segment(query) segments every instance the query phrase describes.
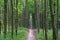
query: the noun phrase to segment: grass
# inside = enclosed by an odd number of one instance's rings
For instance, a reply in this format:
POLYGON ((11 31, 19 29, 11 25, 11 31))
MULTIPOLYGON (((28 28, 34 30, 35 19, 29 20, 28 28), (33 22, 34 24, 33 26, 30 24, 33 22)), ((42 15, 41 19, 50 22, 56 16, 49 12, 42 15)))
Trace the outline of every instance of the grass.
MULTIPOLYGON (((8 32, 6 39, 7 40, 24 40, 26 39, 27 32, 27 28, 23 28, 22 27, 18 28, 18 33, 17 38, 15 34, 16 34, 14 31, 14 34, 13 39, 11 37, 11 32, 8 32)), ((4 37, 4 35, 2 33, 0 36, 0 40, 5 40, 4 37)))
MULTIPOLYGON (((37 35, 38 40, 45 40, 45 35, 42 30, 42 28, 39 33, 37 35)), ((53 40, 53 37, 52 30, 48 30, 48 40, 53 40)), ((60 40, 60 31, 59 29, 58 36, 58 40, 60 40)))
MULTIPOLYGON (((27 33, 28 31, 27 30, 29 29, 21 27, 19 28, 18 29, 18 33, 17 38, 14 31, 14 35, 13 39, 11 37, 11 32, 8 32, 6 40, 21 40, 26 40, 27 33)), ((45 37, 43 33, 43 32, 42 28, 38 34, 37 32, 37 39, 40 40, 45 40, 45 37)), ((48 40, 53 40, 52 34, 52 30, 48 30, 48 40)), ((0 40, 5 40, 4 37, 4 35, 2 33, 0 36, 0 40)), ((58 40, 60 40, 60 29, 58 35, 59 33, 59 37, 58 40)))

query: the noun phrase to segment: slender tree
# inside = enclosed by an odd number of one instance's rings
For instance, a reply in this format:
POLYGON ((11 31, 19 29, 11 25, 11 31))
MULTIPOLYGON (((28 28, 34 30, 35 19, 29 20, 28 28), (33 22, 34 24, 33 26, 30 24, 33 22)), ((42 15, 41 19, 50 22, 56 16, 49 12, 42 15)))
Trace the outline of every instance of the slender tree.
POLYGON ((58 33, 58 19, 59 7, 59 0, 57 0, 57 35, 58 33))
POLYGON ((1 13, 2 9, 1 7, 0 12, 0 35, 1 33, 1 25, 2 15, 2 11, 1 13))
POLYGON ((11 13, 10 8, 10 0, 8 0, 8 3, 7 10, 8 8, 7 13, 7 21, 8 19, 7 23, 8 25, 7 24, 8 28, 8 32, 10 32, 10 28, 11 24, 10 21, 11 23, 11 16, 10 18, 11 14, 10 11, 11 13))
POLYGON ((59 0, 57 0, 56 5, 57 3, 57 8, 56 6, 57 10, 56 13, 57 11, 56 16, 57 14, 56 18, 57 17, 56 25, 57 31, 57 40, 58 40, 58 29, 59 25, 58 24, 58 20, 59 8, 59 0))
POLYGON ((44 24, 45 28, 44 26, 45 30, 45 40, 48 40, 48 36, 47 33, 48 35, 47 31, 48 33, 47 21, 47 7, 46 9, 47 5, 47 0, 44 0, 44 24))
POLYGON ((4 0, 4 38, 6 38, 7 31, 6 27, 7 29, 7 1, 9 0, 4 0))
POLYGON ((11 32, 11 36, 13 39, 13 29, 14 31, 13 27, 14 29, 13 24, 13 1, 12 0, 10 1, 11 5, 11 14, 12 12, 11 16, 12 20, 11 21, 11 27, 12 25, 11 32))
POLYGON ((27 27, 28 19, 28 0, 25 0, 25 4, 24 15, 24 27, 27 27))
POLYGON ((51 22, 53 30, 53 40, 58 40, 57 35, 57 29, 55 25, 55 21, 54 18, 55 14, 54 16, 55 13, 53 7, 52 3, 53 4, 52 0, 49 0, 50 10, 51 18, 51 22))
POLYGON ((42 0, 42 23, 43 33, 44 35, 44 0, 42 0))
POLYGON ((1 20, 0 22, 0 35, 1 33, 1 20))
POLYGON ((6 13, 7 17, 7 29, 6 27, 7 31, 8 33, 8 20, 9 8, 8 7, 9 7, 7 3, 7 14, 6 13))
POLYGON ((16 30, 16 37, 17 35, 18 24, 18 0, 16 0, 16 20, 15 18, 16 26, 15 24, 16 30))
POLYGON ((38 1, 40 0, 34 0, 35 11, 34 15, 35 13, 35 20, 36 26, 38 30, 39 33, 40 24, 39 21, 39 5, 38 1))

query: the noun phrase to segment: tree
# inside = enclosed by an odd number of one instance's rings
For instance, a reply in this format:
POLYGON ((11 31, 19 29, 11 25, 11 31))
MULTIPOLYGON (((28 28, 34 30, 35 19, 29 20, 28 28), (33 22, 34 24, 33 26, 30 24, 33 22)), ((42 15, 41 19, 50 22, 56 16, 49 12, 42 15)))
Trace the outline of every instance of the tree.
POLYGON ((53 30, 53 40, 58 40, 57 35, 57 29, 55 25, 55 20, 54 19, 55 13, 53 7, 52 3, 53 4, 52 0, 49 0, 50 10, 51 18, 51 22, 53 30))
POLYGON ((16 14, 15 23, 16 31, 15 29, 16 33, 16 37, 17 36, 17 32, 18 24, 18 0, 16 0, 16 14))
POLYGON ((27 27, 28 21, 28 0, 25 0, 25 4, 24 15, 24 27, 27 27))
POLYGON ((58 33, 58 19, 59 7, 59 0, 57 0, 57 35, 58 33))
POLYGON ((0 35, 1 33, 1 20, 0 22, 0 35))
POLYGON ((47 33, 48 35, 47 31, 48 33, 47 21, 47 9, 46 11, 47 7, 46 9, 47 5, 47 0, 44 0, 44 24, 45 28, 44 26, 45 30, 45 40, 48 40, 48 36, 47 33))
POLYGON ((0 33, 1 35, 1 30, 2 22, 1 24, 2 16, 2 7, 0 10, 0 33))
POLYGON ((40 24, 39 21, 39 2, 38 4, 39 0, 34 0, 34 7, 35 5, 34 9, 35 7, 34 11, 35 10, 34 14, 35 16, 35 20, 36 26, 38 30, 39 33, 40 24))
POLYGON ((12 0, 10 1, 11 5, 11 19, 12 17, 11 24, 12 28, 11 29, 11 35, 13 39, 13 31, 14 33, 13 29, 14 31, 13 27, 14 29, 13 24, 13 1, 12 0))
POLYGON ((4 0, 4 38, 6 38, 7 32, 7 28, 6 30, 7 26, 7 1, 9 0, 4 0))

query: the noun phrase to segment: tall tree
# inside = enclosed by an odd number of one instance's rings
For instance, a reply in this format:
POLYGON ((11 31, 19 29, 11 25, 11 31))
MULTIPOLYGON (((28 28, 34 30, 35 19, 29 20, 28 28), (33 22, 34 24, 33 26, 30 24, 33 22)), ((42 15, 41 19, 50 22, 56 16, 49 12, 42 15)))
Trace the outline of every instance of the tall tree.
POLYGON ((16 31, 16 35, 17 37, 17 33, 18 23, 18 0, 16 0, 16 15, 15 13, 16 17, 15 21, 16 23, 15 22, 16 31))
POLYGON ((6 13, 7 17, 7 29, 6 27, 8 33, 8 20, 9 8, 8 3, 7 5, 7 15, 6 13))
POLYGON ((7 22, 8 26, 7 24, 8 28, 8 32, 10 32, 11 20, 11 16, 10 5, 10 0, 8 0, 7 12, 7 19, 8 21, 7 22))
POLYGON ((2 16, 2 7, 0 10, 0 33, 1 35, 1 30, 2 22, 1 24, 2 16))
POLYGON ((58 40, 57 35, 57 29, 55 25, 55 19, 54 21, 55 12, 53 8, 53 1, 51 0, 49 0, 50 10, 51 18, 51 22, 53 30, 53 40, 58 40))
POLYGON ((43 33, 44 35, 44 0, 42 0, 42 23, 43 33))
POLYGON ((48 30, 47 23, 47 0, 44 0, 44 24, 45 28, 44 26, 45 30, 45 40, 48 40, 48 34, 47 36, 48 32, 47 34, 48 30))
POLYGON ((58 20, 59 8, 59 0, 57 0, 57 35, 58 33, 58 26, 59 28, 58 24, 58 20))
POLYGON ((34 0, 35 12, 34 11, 35 16, 35 20, 36 26, 38 30, 39 33, 40 24, 39 19, 39 2, 38 4, 39 0, 34 0))
POLYGON ((1 20, 0 22, 0 35, 1 33, 1 20))
POLYGON ((7 29, 7 4, 8 0, 4 0, 4 38, 6 38, 7 31, 6 27, 7 29))
POLYGON ((24 15, 24 27, 27 27, 28 19, 28 0, 25 0, 25 4, 24 15))
POLYGON ((14 33, 13 29, 14 31, 13 27, 14 29, 13 24, 13 1, 12 0, 10 1, 11 5, 11 19, 12 17, 11 24, 12 28, 11 29, 11 35, 13 39, 13 31, 14 33))

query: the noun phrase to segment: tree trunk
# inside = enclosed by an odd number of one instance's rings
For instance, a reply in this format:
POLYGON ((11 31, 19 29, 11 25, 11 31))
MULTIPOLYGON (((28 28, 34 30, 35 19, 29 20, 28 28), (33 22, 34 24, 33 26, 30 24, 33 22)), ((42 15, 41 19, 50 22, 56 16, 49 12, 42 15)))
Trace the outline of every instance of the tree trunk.
POLYGON ((55 25, 55 22, 54 18, 55 14, 53 9, 53 5, 51 4, 53 4, 52 0, 49 0, 50 10, 51 18, 51 22, 53 30, 53 40, 58 40, 57 35, 57 29, 55 25))
POLYGON ((16 31, 15 29, 16 35, 17 37, 17 33, 18 25, 18 0, 16 0, 16 12, 15 16, 16 15, 15 21, 15 25, 16 31))
POLYGON ((1 35, 1 31, 2 21, 1 23, 2 17, 2 7, 0 10, 0 33, 1 35))
POLYGON ((43 35, 44 33, 44 0, 42 0, 42 23, 43 35))
POLYGON ((7 32, 7 28, 6 30, 7 26, 7 0, 4 0, 4 38, 6 38, 7 32))
POLYGON ((57 36, 58 34, 58 29, 59 25, 58 24, 58 20, 59 8, 59 0, 57 0, 57 36))
POLYGON ((45 40, 48 40, 48 34, 47 31, 48 33, 47 21, 47 7, 46 9, 47 5, 47 0, 45 0, 44 3, 44 20, 45 32, 45 40))
POLYGON ((28 0, 25 0, 25 8, 24 13, 25 11, 24 16, 24 27, 27 27, 28 19, 28 0))
POLYGON ((40 28, 39 17, 39 5, 38 1, 40 0, 34 0, 35 12, 35 20, 36 26, 38 30, 38 33, 40 28))
POLYGON ((1 20, 0 22, 0 35, 1 33, 1 20))
POLYGON ((11 5, 11 19, 12 17, 11 24, 12 28, 11 29, 11 36, 13 39, 13 31, 14 33, 13 29, 14 31, 13 27, 14 29, 13 24, 13 1, 12 0, 10 1, 11 5))

